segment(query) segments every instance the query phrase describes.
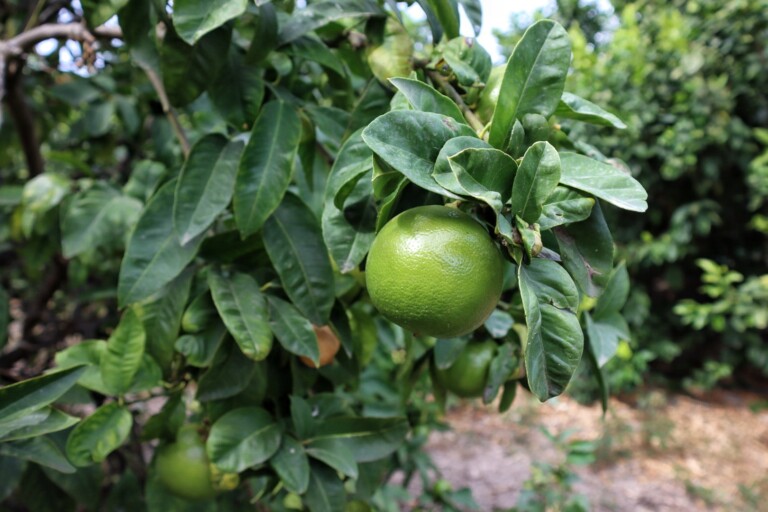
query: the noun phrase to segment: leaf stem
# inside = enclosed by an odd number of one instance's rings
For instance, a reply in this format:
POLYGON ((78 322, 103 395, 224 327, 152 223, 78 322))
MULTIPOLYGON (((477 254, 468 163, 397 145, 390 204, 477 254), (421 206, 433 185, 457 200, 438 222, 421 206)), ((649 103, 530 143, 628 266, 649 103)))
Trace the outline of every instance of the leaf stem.
POLYGON ((455 102, 470 125, 478 134, 485 130, 485 125, 475 114, 463 100, 463 99, 457 90, 439 73, 434 70, 426 70, 427 75, 438 85, 441 90, 455 102))

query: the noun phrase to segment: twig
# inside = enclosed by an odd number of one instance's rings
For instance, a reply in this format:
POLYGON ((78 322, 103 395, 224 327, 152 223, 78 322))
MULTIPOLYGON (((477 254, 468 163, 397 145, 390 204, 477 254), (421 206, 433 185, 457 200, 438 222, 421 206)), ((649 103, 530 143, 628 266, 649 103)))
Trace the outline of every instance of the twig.
POLYGON ((166 92, 161 78, 152 68, 148 67, 142 66, 158 96, 163 110, 166 115, 181 146, 185 159, 187 158, 190 152, 190 145, 188 139, 184 130, 180 123, 178 118, 170 103, 168 96, 166 92))
POLYGON ((98 38, 111 39, 122 38, 123 34, 119 26, 101 26, 91 30, 81 23, 70 23, 64 24, 50 23, 31 28, 6 41, 0 41, 0 54, 7 56, 18 56, 38 43, 48 39, 69 39, 87 43, 94 43, 98 38))
POLYGON ((437 71, 431 70, 426 70, 427 74, 433 81, 437 83, 441 90, 455 102, 470 125, 476 132, 480 133, 484 128, 484 124, 466 104, 461 96, 451 84, 442 76, 437 71))
POLYGON ((25 156, 30 177, 36 176, 44 172, 44 161, 40 150, 40 146, 34 122, 34 115, 29 107, 23 93, 22 76, 21 66, 16 62, 7 62, 4 56, 0 53, 0 99, 2 99, 4 88, 6 93, 6 102, 8 106, 8 110, 19 137, 20 142, 25 156))

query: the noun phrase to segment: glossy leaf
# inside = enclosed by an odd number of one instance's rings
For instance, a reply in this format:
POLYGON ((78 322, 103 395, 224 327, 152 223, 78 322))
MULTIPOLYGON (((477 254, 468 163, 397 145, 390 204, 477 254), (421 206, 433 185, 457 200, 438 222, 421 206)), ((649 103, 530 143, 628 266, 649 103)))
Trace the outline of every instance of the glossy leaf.
POLYGON ((228 333, 225 325, 221 321, 216 321, 198 333, 184 335, 178 338, 174 345, 176 350, 185 356, 187 364, 197 367, 207 367, 211 365, 216 352, 223 343, 228 333))
POLYGON ((520 362, 514 351, 514 347, 509 343, 504 343, 498 347, 497 353, 492 360, 490 365, 488 377, 482 399, 484 404, 490 404, 496 397, 499 391, 508 379, 514 375, 518 368, 520 362))
POLYGON ((595 203, 595 199, 573 189, 561 186, 557 186, 548 197, 543 206, 541 215, 537 221, 542 231, 550 229, 565 224, 569 224, 582 221, 588 218, 595 203))
POLYGON ((246 237, 260 230, 264 222, 279 205, 288 187, 294 172, 294 162, 298 149, 301 133, 301 122, 298 115, 293 108, 282 102, 274 101, 265 105, 255 122, 248 143, 243 151, 237 174, 233 202, 235 219, 242 236, 246 237))
POLYGON ((558 117, 573 119, 586 122, 597 125, 607 126, 611 126, 618 129, 626 129, 627 125, 616 116, 587 100, 569 92, 563 92, 561 99, 555 113, 558 117))
POLYGON ((404 111, 392 111, 376 119, 363 131, 362 136, 367 145, 388 164, 400 172, 418 186, 441 195, 457 198, 454 194, 448 193, 434 181, 431 175, 439 152, 448 140, 460 136, 475 136, 474 131, 463 123, 457 123, 454 119, 435 113, 404 111))
POLYGON ((248 468, 265 462, 277 452, 281 443, 281 431, 270 414, 260 407, 242 407, 228 412, 216 421, 213 425, 206 443, 206 450, 211 461, 220 469, 227 472, 241 472, 248 468))
POLYGON ((180 37, 191 45, 195 44, 201 37, 232 19, 236 18, 244 13, 248 4, 248 0, 209 0, 202 2, 195 0, 175 0, 173 7, 173 23, 180 37))
POLYGON ((143 426, 141 433, 141 440, 148 440, 160 438, 168 440, 173 440, 185 421, 186 415, 185 405, 182 400, 182 392, 172 392, 160 410, 149 418, 143 426))
POLYGON ((77 194, 68 205, 61 222, 63 254, 65 258, 70 258, 105 245, 115 237, 115 233, 128 233, 135 223, 142 209, 142 204, 134 198, 122 195, 114 189, 107 187, 96 187, 77 194))
POLYGON ((431 86, 421 81, 408 78, 391 78, 389 81, 404 95, 413 108, 419 111, 435 113, 450 117, 460 123, 466 124, 465 118, 455 102, 436 90, 431 86))
POLYGON ((600 319, 603 317, 619 311, 623 308, 628 298, 630 289, 630 282, 628 273, 625 262, 621 262, 612 270, 607 283, 603 292, 598 299, 592 314, 595 319, 600 319))
POLYGON ((497 213, 501 212, 505 202, 509 199, 513 183, 516 178, 517 165, 511 157, 502 151, 492 148, 483 148, 477 149, 471 148, 462 151, 448 159, 455 178, 466 194, 487 204, 497 213))
MULTIPOLYGON (((37 412, 45 411, 45 419, 39 422, 26 426, 12 430, 4 434, 0 434, 0 442, 5 442, 26 439, 36 437, 66 429, 76 424, 80 419, 76 417, 68 415, 54 408, 46 408, 37 412)), ((0 427, 0 433, 5 430, 4 425, 0 427)), ((26 416, 27 418, 37 413, 26 416)))
POLYGON ((557 185, 560 178, 560 160, 557 152, 553 146, 546 142, 537 142, 527 150, 515 176, 511 197, 511 206, 512 214, 518 216, 528 223, 535 223, 541 215, 544 204, 557 185))
POLYGON ((551 20, 543 20, 537 22, 528 28, 510 56, 502 83, 499 96, 492 120, 489 141, 493 146, 502 149, 506 147, 510 132, 516 119, 522 119, 525 114, 533 113, 548 117, 554 112, 561 98, 571 59, 571 48, 568 34, 562 26, 551 20))
POLYGON ((331 438, 315 439, 307 445, 306 451, 309 456, 326 464, 332 468, 351 478, 358 478, 358 467, 353 451, 342 441, 331 438))
POLYGON ((121 307, 143 300, 153 295, 178 276, 195 256, 202 241, 202 235, 181 246, 173 224, 173 211, 175 179, 163 186, 145 208, 134 230, 122 261, 118 283, 118 302, 121 307))
POLYGON ((613 265, 614 246, 612 237, 599 204, 595 204, 588 219, 584 221, 555 228, 553 231, 557 239, 563 264, 583 292, 592 297, 598 297, 608 282, 613 265))
POLYGON ((560 154, 562 170, 561 184, 589 193, 610 203, 617 207, 632 211, 643 212, 647 210, 647 193, 641 184, 627 173, 613 166, 576 153, 564 152, 560 154))
POLYGON ((447 42, 443 55, 444 60, 449 65, 459 84, 467 88, 472 87, 478 87, 486 82, 489 78, 492 67, 492 61, 490 56, 486 50, 479 44, 477 40, 471 38, 457 37, 447 42))
POLYGON ((458 337, 460 338, 438 339, 434 348, 434 361, 437 369, 443 370, 449 368, 461 354, 469 341, 467 337, 458 337))
POLYGON ((215 305, 229 332, 233 337, 244 354, 255 361, 259 361, 267 357, 272 347, 272 332, 269 325, 267 304, 258 284, 254 278, 249 275, 240 273, 233 273, 227 276, 215 271, 211 271, 208 276, 208 282, 215 305))
POLYGON ((192 269, 183 272, 159 291, 147 299, 136 304, 131 307, 140 317, 146 332, 152 334, 147 338, 146 351, 160 366, 164 373, 169 372, 174 351, 174 344, 179 334, 181 319, 188 298, 193 275, 192 269))
POLYGON ((326 420, 319 425, 313 439, 335 439, 348 448, 353 453, 356 462, 368 462, 382 458, 393 452, 402 444, 409 429, 407 420, 402 418, 368 418, 346 417, 334 417, 326 420))
POLYGON ((279 276, 286 294, 303 315, 316 325, 327 325, 335 298, 333 272, 325 245, 321 236, 319 224, 310 209, 295 196, 287 195, 276 211, 266 222, 263 233, 265 247, 268 255, 279 276))
POLYGON ((569 275, 560 265, 553 261, 535 258, 528 264, 519 265, 518 277, 528 332, 524 355, 527 378, 530 389, 539 400, 544 401, 560 394, 564 391, 579 363, 583 350, 583 335, 576 314, 579 302, 579 296, 575 285, 569 275))
POLYGON ((322 232, 324 241, 341 272, 346 273, 356 267, 366 255, 375 235, 374 231, 366 229, 365 218, 352 225, 343 212, 344 200, 337 204, 337 198, 346 192, 344 199, 348 198, 363 175, 372 169, 372 153, 360 136, 361 131, 357 131, 349 137, 342 147, 332 167, 325 192, 322 219, 322 232))
POLYGON ((280 27, 279 42, 283 44, 290 42, 303 35, 315 29, 342 18, 363 18, 375 15, 382 14, 381 8, 374 2, 370 0, 326 0, 311 4, 301 9, 295 11, 288 22, 280 27))
POLYGON ((39 464, 54 469, 63 473, 74 473, 76 469, 53 441, 47 437, 37 437, 35 438, 5 443, 0 443, 0 456, 9 456, 39 464))
POLYGON ((482 5, 480 0, 458 0, 458 2, 463 8, 466 15, 472 26, 476 38, 480 33, 482 25, 483 14, 482 5))
POLYGON ((259 371, 258 364, 244 355, 235 342, 225 340, 216 353, 209 369, 199 379, 196 398, 202 402, 224 399, 237 395, 248 387, 255 373, 259 371))
POLYGON ((314 62, 334 71, 343 77, 346 73, 343 61, 321 40, 316 36, 306 35, 294 40, 286 49, 286 53, 299 57, 310 62, 314 62))
POLYGON ((119 324, 108 340, 100 362, 102 380, 111 394, 119 395, 125 393, 129 388, 141 364, 146 342, 146 334, 140 319, 133 309, 129 308, 123 315, 119 324))
POLYGON ((457 0, 426 0, 426 2, 435 14, 447 38, 452 39, 459 36, 460 22, 457 0))
POLYGON ((76 426, 70 434, 67 441, 66 450, 69 460, 76 466, 85 466, 103 461, 110 453, 121 446, 129 435, 133 420, 131 414, 128 409, 114 402, 102 406, 76 426))
POLYGON ((588 313, 585 314, 586 333, 589 339, 590 349, 593 353, 598 367, 604 366, 616 353, 619 342, 630 338, 629 328, 624 318, 617 312, 611 312, 603 315, 599 320, 595 319, 588 313))
POLYGON ((439 151, 432 174, 433 179, 443 188, 456 194, 463 195, 468 193, 459 182, 449 161, 449 158, 466 149, 472 148, 481 149, 491 149, 492 147, 485 141, 474 136, 460 136, 448 140, 439 151))
POLYGON ((343 510, 346 498, 346 494, 344 488, 343 483, 332 469, 319 464, 312 464, 310 476, 310 480, 306 495, 306 504, 311 512, 334 512, 343 510))
POLYGON ((261 76, 262 70, 258 67, 246 64, 239 48, 231 47, 229 53, 229 57, 215 81, 209 84, 208 93, 217 110, 224 116, 227 121, 239 130, 246 130, 250 128, 258 116, 265 93, 265 83, 261 76))
POLYGON ((303 317, 299 311, 289 303, 273 296, 268 296, 268 301, 270 313, 270 324, 274 333, 282 347, 289 352, 298 356, 304 356, 309 358, 319 367, 319 348, 317 338, 310 321, 303 317))
POLYGON ((71 388, 86 370, 81 366, 50 373, 0 388, 0 426, 4 423, 23 416, 54 402, 71 388))
POLYGON ((282 483, 288 491, 302 495, 306 491, 309 484, 310 470, 309 460, 303 446, 297 441, 291 437, 287 436, 283 436, 281 445, 279 449, 270 460, 270 464, 280 478, 282 483))
POLYGON ((177 181, 174 199, 173 216, 175 230, 181 245, 185 245, 198 236, 205 232, 230 203, 233 195, 238 162, 243 148, 242 141, 230 142, 222 135, 214 134, 202 138, 193 146, 177 181))

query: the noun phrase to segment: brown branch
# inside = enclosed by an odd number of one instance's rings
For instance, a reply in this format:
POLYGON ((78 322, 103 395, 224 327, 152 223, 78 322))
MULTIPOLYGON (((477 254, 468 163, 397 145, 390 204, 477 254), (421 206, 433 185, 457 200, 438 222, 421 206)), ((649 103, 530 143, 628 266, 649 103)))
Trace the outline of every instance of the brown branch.
MULTIPOLYGON (((18 61, 7 63, 7 69, 0 68, 0 76, 4 75, 4 80, 0 82, 1 88, 4 84, 6 91, 6 101, 11 118, 18 134, 25 157, 30 177, 41 174, 44 170, 44 161, 40 150, 40 146, 34 122, 34 116, 24 96, 22 80, 22 67, 18 61)), ((0 56, 0 65, 5 63, 1 54, 0 56)), ((0 98, 3 90, 0 88, 0 98)))
POLYGON ((72 23, 64 24, 50 23, 31 28, 6 41, 0 41, 0 53, 6 57, 20 55, 42 41, 49 39, 69 39, 87 43, 94 43, 98 38, 111 39, 122 38, 122 32, 119 26, 101 26, 91 30, 81 23, 72 23))
POLYGON ((176 114, 171 105, 162 80, 155 70, 147 66, 142 66, 158 96, 164 113, 165 113, 181 146, 184 157, 187 158, 190 152, 190 144, 183 128, 176 114))
POLYGON ((426 70, 428 75, 440 88, 447 95, 455 102, 470 125, 476 132, 480 133, 484 128, 484 124, 466 104, 461 96, 451 84, 441 75, 437 71, 431 70, 426 70))

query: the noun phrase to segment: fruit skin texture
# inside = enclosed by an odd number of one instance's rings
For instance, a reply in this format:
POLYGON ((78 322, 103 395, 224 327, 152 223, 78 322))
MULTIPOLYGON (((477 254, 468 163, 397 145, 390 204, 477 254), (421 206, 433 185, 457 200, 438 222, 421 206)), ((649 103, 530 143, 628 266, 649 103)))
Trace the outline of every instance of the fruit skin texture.
MULTIPOLYGON (((320 355, 319 362, 319 367, 325 366, 332 363, 336 354, 340 348, 340 341, 333 331, 327 326, 319 326, 312 325, 317 337, 320 355)), ((318 368, 311 359, 305 356, 301 356, 300 359, 306 366, 313 368, 318 368)))
POLYGON ((370 297, 375 307, 389 320, 417 334, 442 338, 459 336, 472 331, 481 325, 493 310, 501 295, 503 280, 503 260, 500 252, 482 225, 466 214, 454 208, 432 205, 410 209, 393 218, 381 229, 370 249, 366 266, 366 281, 370 297))
POLYGON ((170 492, 179 497, 192 501, 205 501, 214 497, 216 492, 212 484, 209 461, 205 451, 205 447, 197 432, 197 425, 185 425, 180 429, 175 442, 160 449, 156 457, 155 468, 159 480, 170 492))
POLYGON ((470 342, 459 356, 449 368, 441 370, 436 369, 436 376, 440 385, 449 391, 462 398, 473 398, 482 396, 488 375, 491 363, 496 353, 497 345, 492 339, 481 342, 470 342))

